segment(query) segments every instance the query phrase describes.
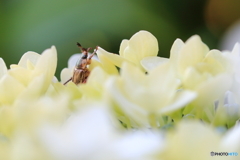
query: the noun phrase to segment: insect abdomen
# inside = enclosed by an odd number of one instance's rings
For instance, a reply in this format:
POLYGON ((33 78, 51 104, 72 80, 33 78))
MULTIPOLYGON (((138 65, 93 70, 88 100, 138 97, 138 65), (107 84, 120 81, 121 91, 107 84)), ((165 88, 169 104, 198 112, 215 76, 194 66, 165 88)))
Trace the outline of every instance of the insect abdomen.
POLYGON ((86 83, 86 80, 89 74, 89 71, 88 70, 76 69, 75 68, 72 80, 75 84, 84 83, 86 83))

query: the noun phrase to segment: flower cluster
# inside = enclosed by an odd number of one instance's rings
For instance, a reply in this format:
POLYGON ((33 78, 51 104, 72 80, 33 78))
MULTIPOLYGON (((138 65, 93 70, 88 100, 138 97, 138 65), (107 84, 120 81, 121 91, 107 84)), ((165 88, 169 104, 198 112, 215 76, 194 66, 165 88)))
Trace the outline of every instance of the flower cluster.
POLYGON ((17 65, 11 65, 8 70, 4 62, 0 57, 0 159, 19 160, 47 159, 66 160, 84 159, 91 160, 131 160, 155 160, 159 159, 166 160, 182 159, 187 160, 198 159, 203 160, 218 158, 211 156, 211 152, 234 152, 236 156, 226 157, 233 160, 239 158, 240 148, 240 69, 240 47, 237 43, 232 51, 211 50, 202 42, 200 37, 195 35, 188 39, 185 43, 179 39, 174 42, 170 52, 170 58, 158 57, 158 43, 156 38, 150 33, 146 31, 139 31, 128 40, 123 40, 120 46, 119 54, 110 53, 98 46, 97 53, 97 58, 92 60, 88 67, 90 74, 86 83, 77 85, 72 82, 62 85, 72 76, 76 55, 69 59, 68 68, 62 69, 60 81, 54 76, 57 64, 57 52, 54 46, 40 54, 33 52, 28 52, 24 54, 17 65))

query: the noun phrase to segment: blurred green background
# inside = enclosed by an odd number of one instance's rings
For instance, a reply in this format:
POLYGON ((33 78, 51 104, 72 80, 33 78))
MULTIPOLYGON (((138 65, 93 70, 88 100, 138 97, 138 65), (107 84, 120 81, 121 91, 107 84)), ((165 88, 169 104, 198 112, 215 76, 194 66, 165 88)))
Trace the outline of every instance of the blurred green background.
POLYGON ((140 30, 146 30, 155 35, 159 43, 159 56, 168 57, 171 46, 176 38, 180 38, 185 41, 189 37, 194 34, 200 35, 205 43, 211 48, 218 48, 218 45, 226 29, 238 19, 240 14, 240 0, 182 0, 86 0, 6 0, 0 0, 0 55, 9 67, 10 64, 16 64, 24 52, 29 51, 34 51, 40 53, 52 45, 56 46, 58 53, 58 66, 56 76, 59 77, 60 71, 67 66, 67 60, 71 55, 79 52, 75 42, 79 42, 85 47, 94 47, 98 45, 110 52, 118 53, 120 44, 123 39, 129 39, 132 35, 140 30))

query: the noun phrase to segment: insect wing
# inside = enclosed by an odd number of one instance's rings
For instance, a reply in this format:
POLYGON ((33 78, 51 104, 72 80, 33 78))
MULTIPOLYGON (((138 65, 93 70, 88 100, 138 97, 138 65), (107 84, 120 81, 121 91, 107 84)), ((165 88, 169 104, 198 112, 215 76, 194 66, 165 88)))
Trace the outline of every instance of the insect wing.
POLYGON ((83 83, 85 80, 86 74, 84 70, 80 69, 75 69, 73 75, 72 81, 76 84, 83 83))

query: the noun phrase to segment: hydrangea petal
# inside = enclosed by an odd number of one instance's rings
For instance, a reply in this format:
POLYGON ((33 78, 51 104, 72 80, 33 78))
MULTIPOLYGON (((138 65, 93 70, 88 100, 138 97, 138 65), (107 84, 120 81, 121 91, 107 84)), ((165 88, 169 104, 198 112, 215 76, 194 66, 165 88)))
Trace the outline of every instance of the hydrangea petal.
POLYGON ((161 57, 153 56, 151 57, 147 57, 143 58, 140 62, 143 67, 146 71, 149 71, 159 66, 160 65, 162 65, 170 61, 168 60, 170 59, 161 57))
POLYGON ((35 66, 36 65, 29 60, 27 60, 27 67, 29 70, 33 70, 35 66))
MULTIPOLYGON (((137 88, 142 86, 144 87, 146 83, 146 76, 144 72, 132 64, 130 63, 123 63, 121 71, 121 76, 124 77, 124 81, 125 83, 124 87, 126 91, 129 90, 129 91, 133 91, 137 88)), ((129 96, 133 96, 134 92, 126 92, 129 96)))
POLYGON ((182 79, 184 88, 195 90, 196 87, 203 82, 204 82, 208 79, 212 77, 212 75, 206 72, 202 74, 195 69, 197 68, 192 67, 188 67, 185 71, 185 72, 182 79))
MULTIPOLYGON (((220 135, 218 134, 211 128, 202 123, 195 121, 183 121, 178 125, 177 129, 167 135, 167 141, 166 146, 163 152, 160 153, 160 155, 159 159, 170 160, 176 159, 193 160, 191 159, 198 160, 211 160, 215 157, 210 156, 210 152, 212 151, 216 151, 217 152, 220 148, 219 149, 220 139, 220 135)), ((215 155, 216 159, 219 159, 219 157, 215 155)))
POLYGON ((115 67, 113 63, 111 63, 111 61, 103 54, 101 53, 103 52, 98 52, 98 57, 101 63, 103 69, 109 74, 117 74, 118 72, 117 68, 115 67))
POLYGON ((204 69, 205 71, 210 70, 208 71, 214 75, 227 71, 231 71, 233 69, 229 67, 231 66, 230 65, 229 61, 230 62, 226 57, 222 56, 222 53, 220 51, 216 50, 212 50, 208 52, 203 62, 207 64, 206 68, 204 69))
POLYGON ((184 43, 181 39, 176 39, 173 44, 170 51, 170 58, 172 62, 173 60, 175 64, 176 63, 179 56, 179 53, 181 49, 182 49, 185 44, 184 43))
POLYGON ((61 71, 60 75, 61 83, 65 83, 67 81, 71 78, 73 74, 71 70, 67 68, 65 68, 61 71))
POLYGON ((44 51, 41 55, 37 62, 34 70, 34 74, 37 75, 45 72, 46 73, 50 74, 48 75, 53 75, 55 73, 57 61, 57 52, 55 46, 52 46, 51 48, 44 51))
POLYGON ((121 108, 128 117, 133 120, 139 125, 141 125, 148 126, 149 124, 147 120, 148 114, 146 110, 140 107, 136 104, 132 102, 131 102, 127 99, 126 98, 121 91, 121 87, 122 88, 116 81, 119 81, 115 78, 113 77, 107 81, 106 86, 109 92, 109 96, 111 96, 118 105, 122 107, 121 108))
POLYGON ((51 82, 54 76, 56 68, 57 62, 57 55, 55 46, 52 46, 51 48, 44 51, 41 56, 37 62, 37 63, 34 69, 32 76, 32 78, 39 76, 42 74, 44 74, 46 79, 44 80, 45 82, 43 86, 42 87, 46 90, 47 88, 51 82))
POLYGON ((34 77, 27 87, 23 92, 22 90, 21 96, 20 94, 19 99, 33 99, 39 97, 39 96, 44 94, 47 90, 49 88, 49 84, 46 81, 46 75, 42 74, 41 75, 34 77))
POLYGON ((0 80, 7 72, 7 68, 5 63, 1 57, 0 59, 0 80))
POLYGON ((35 52, 29 51, 30 52, 26 52, 21 58, 18 64, 18 65, 23 67, 26 68, 27 68, 28 61, 29 61, 35 65, 37 62, 40 56, 39 54, 35 52))
POLYGON ((196 92, 194 92, 185 90, 183 91, 179 91, 182 93, 178 93, 176 97, 175 98, 175 99, 172 104, 169 105, 160 109, 159 112, 159 113, 164 114, 170 113, 183 107, 189 103, 197 97, 197 96, 196 92))
POLYGON ((228 131, 228 132, 224 137, 222 140, 221 145, 222 146, 227 149, 228 149, 228 152, 238 151, 238 155, 240 151, 240 144, 238 140, 240 139, 240 125, 237 125, 237 126, 228 131))
POLYGON ((158 153, 163 148, 165 143, 164 142, 162 138, 153 132, 149 132, 146 131, 142 132, 135 132, 130 134, 124 135, 124 137, 117 142, 114 146, 114 150, 115 149, 119 151, 119 155, 125 159, 130 159, 145 160, 149 159, 148 156, 149 154, 158 153))
POLYGON ((124 61, 129 61, 120 56, 116 54, 112 53, 110 53, 106 51, 100 47, 98 47, 97 53, 103 54, 105 57, 115 65, 119 67, 121 67, 121 66, 124 61))
POLYGON ((149 32, 145 31, 139 31, 132 36, 129 41, 128 48, 127 46, 124 50, 124 58, 139 66, 139 62, 145 57, 152 56, 157 56, 158 52, 158 42, 156 38, 149 32))
POLYGON ((197 63, 201 62, 202 61, 209 50, 207 46, 202 42, 200 37, 196 35, 188 39, 184 46, 182 48, 180 52, 179 51, 179 55, 178 68, 180 73, 184 73, 184 71, 187 67, 192 66, 193 66, 197 63))
POLYGON ((234 46, 232 50, 232 53, 235 55, 240 56, 240 43, 238 41, 234 46))
POLYGON ((198 98, 197 98, 192 102, 195 107, 199 107, 197 106, 204 107, 204 106, 206 107, 210 104, 217 100, 230 88, 232 83, 232 79, 230 75, 228 74, 221 74, 219 75, 214 77, 202 83, 198 86, 197 87, 195 91, 198 93, 198 98))
POLYGON ((125 57, 124 53, 126 53, 124 51, 127 47, 129 43, 129 40, 124 39, 124 41, 123 39, 120 45, 119 55, 122 57, 125 57))
POLYGON ((109 76, 101 67, 97 67, 92 70, 90 75, 89 76, 86 84, 82 85, 79 86, 82 93, 83 93, 84 97, 90 97, 92 99, 96 98, 100 98, 104 95, 103 94, 105 91, 104 85, 107 80, 107 79, 109 76))
POLYGON ((0 103, 5 104, 10 104, 14 102, 14 101, 17 97, 25 88, 23 84, 22 84, 11 76, 9 75, 5 75, 0 81, 0 103))
MULTIPOLYGON (((164 102, 167 103, 172 100, 173 97, 176 93, 178 86, 179 88, 180 82, 176 77, 174 70, 170 67, 166 65, 161 65, 149 72, 149 76, 148 78, 150 82, 152 89, 156 92, 158 96, 161 96, 161 99, 164 99, 164 102)), ((159 104, 161 104, 165 105, 162 100, 162 102, 159 102, 159 104)))
POLYGON ((27 86, 29 83, 31 79, 31 75, 32 71, 27 69, 28 68, 24 68, 19 66, 17 67, 12 69, 8 71, 9 75, 10 75, 20 82, 25 86, 27 86))
POLYGON ((94 68, 91 72, 90 77, 89 75, 88 80, 87 82, 90 83, 96 83, 103 84, 106 80, 108 76, 108 75, 101 67, 98 67, 94 68))
POLYGON ((102 65, 99 61, 99 58, 98 60, 94 59, 93 60, 92 58, 91 63, 88 67, 88 68, 91 72, 95 67, 103 66, 102 65))
POLYGON ((71 115, 67 121, 60 128, 55 126, 45 125, 40 131, 40 137, 42 140, 43 144, 52 154, 56 159, 85 159, 86 157, 95 159, 99 159, 99 154, 102 153, 98 150, 104 151, 105 146, 104 144, 113 140, 115 133, 114 133, 108 120, 108 113, 101 107, 96 108, 89 108, 71 115), (96 134, 95 130, 98 130, 98 133, 96 134), (81 152, 78 152, 80 148, 81 152), (95 155, 98 154, 98 156, 95 155))

